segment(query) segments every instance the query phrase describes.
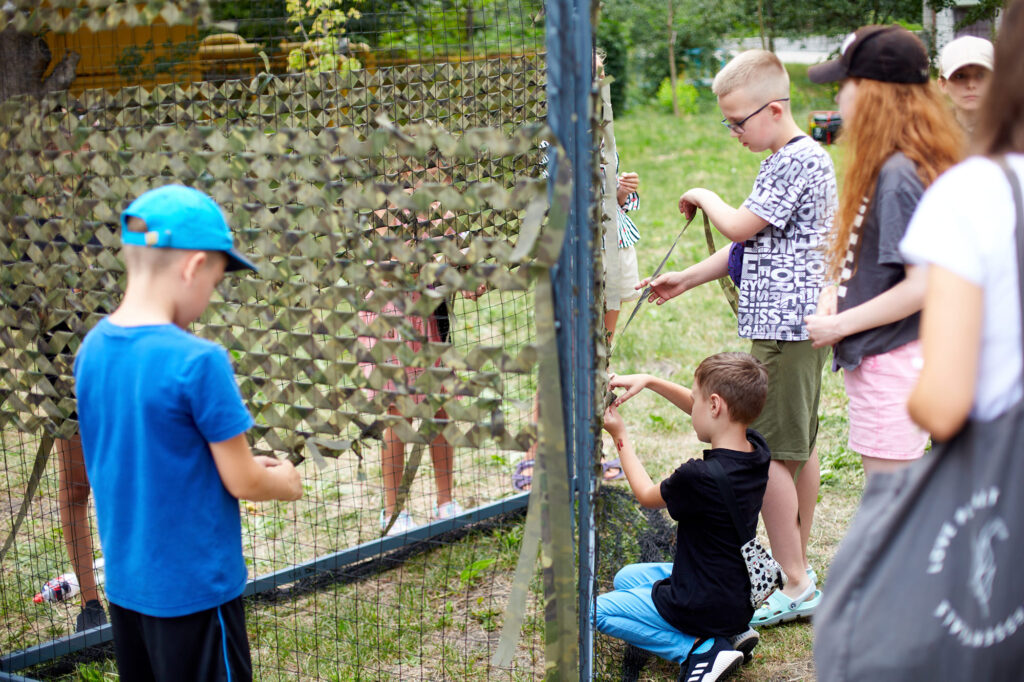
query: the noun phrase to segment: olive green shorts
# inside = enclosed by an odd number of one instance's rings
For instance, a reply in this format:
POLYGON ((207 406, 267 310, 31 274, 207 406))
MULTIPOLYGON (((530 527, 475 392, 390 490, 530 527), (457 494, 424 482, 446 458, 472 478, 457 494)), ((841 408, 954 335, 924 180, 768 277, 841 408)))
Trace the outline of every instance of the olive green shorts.
POLYGON ((766 366, 769 378, 767 398, 763 411, 751 426, 766 438, 773 460, 806 461, 815 445, 818 428, 818 412, 823 368, 829 353, 829 348, 813 349, 811 341, 782 341, 753 339, 750 352, 766 366))

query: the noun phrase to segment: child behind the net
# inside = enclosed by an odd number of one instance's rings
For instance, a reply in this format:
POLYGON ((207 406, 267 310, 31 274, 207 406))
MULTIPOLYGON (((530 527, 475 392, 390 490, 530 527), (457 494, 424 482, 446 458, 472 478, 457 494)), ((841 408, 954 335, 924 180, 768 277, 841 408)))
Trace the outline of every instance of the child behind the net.
MULTIPOLYGON (((360 336, 359 341, 369 349, 374 348, 380 339, 400 339, 399 327, 410 327, 414 335, 404 341, 411 351, 419 353, 425 344, 448 343, 450 339, 450 301, 446 299, 430 314, 425 316, 404 312, 398 302, 389 301, 377 312, 362 309, 358 316, 367 327, 380 317, 391 318, 386 331, 382 337, 360 336)), ((406 444, 391 426, 383 431, 381 467, 384 486, 384 504, 379 517, 380 528, 390 536, 406 533, 418 525, 408 508, 397 509, 398 497, 404 472, 406 444)), ((374 212, 374 219, 379 223, 374 233, 382 237, 401 239, 408 245, 427 239, 451 236, 455 233, 450 225, 453 214, 446 212, 439 214, 440 202, 432 202, 428 216, 392 206, 374 212)), ((442 434, 437 434, 429 444, 436 490, 436 500, 430 516, 431 520, 443 520, 458 516, 463 510, 453 496, 454 449, 442 434)), ((382 386, 382 393, 387 397, 387 414, 404 418, 396 403, 398 395, 407 395, 416 404, 422 404, 428 397, 414 385, 426 371, 426 367, 404 366, 405 386, 399 387, 390 379, 382 386)), ((411 195, 423 182, 451 184, 450 174, 436 155, 429 158, 426 167, 415 168, 403 174, 402 180, 410 184, 404 190, 411 195)), ((424 295, 419 290, 406 293, 404 304, 413 307, 424 295)), ((368 378, 377 365, 364 361, 361 365, 368 378)), ((474 292, 462 291, 464 297, 473 300, 484 290, 482 286, 474 292)), ((443 407, 434 413, 434 420, 445 421, 448 416, 443 407)), ((398 357, 394 354, 384 362, 391 365, 400 365, 398 357)), ((366 389, 370 398, 377 396, 378 391, 366 389)), ((434 366, 440 366, 439 359, 434 366)))

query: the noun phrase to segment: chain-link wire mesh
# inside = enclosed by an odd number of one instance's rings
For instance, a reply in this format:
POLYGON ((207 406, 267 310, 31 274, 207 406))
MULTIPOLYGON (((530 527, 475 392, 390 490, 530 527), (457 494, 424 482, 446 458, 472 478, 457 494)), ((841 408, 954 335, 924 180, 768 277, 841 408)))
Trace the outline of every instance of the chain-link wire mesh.
MULTIPOLYGON (((541 355, 538 334, 534 284, 548 276, 561 240, 548 215, 548 181, 543 173, 546 107, 542 4, 535 0, 479 0, 336 5, 278 0, 112 2, 105 0, 51 0, 5 4, 0 50, 13 57, 0 66, 0 344, 0 403, 4 480, 0 488, 0 541, 4 541, 0 649, 6 655, 43 646, 30 660, 39 676, 58 677, 79 666, 110 667, 109 648, 46 662, 101 640, 75 635, 81 599, 32 603, 45 581, 78 568, 83 586, 102 555, 83 474, 72 468, 78 448, 72 361, 86 333, 117 305, 125 284, 117 217, 130 201, 152 187, 178 182, 207 192, 226 210, 238 247, 260 266, 258 274, 229 276, 191 331, 229 349, 243 397, 257 423, 249 435, 254 452, 303 459, 305 498, 297 503, 242 503, 243 546, 252 582, 246 611, 254 665, 259 679, 455 679, 536 677, 544 673, 541 581, 531 583, 522 641, 509 667, 491 666, 522 534, 523 495, 512 487, 512 474, 538 441, 535 404, 541 355), (416 529, 388 537, 401 512, 410 514, 416 529), (467 512, 449 521, 449 498, 467 512)), ((101 563, 92 572, 103 596, 101 563)))

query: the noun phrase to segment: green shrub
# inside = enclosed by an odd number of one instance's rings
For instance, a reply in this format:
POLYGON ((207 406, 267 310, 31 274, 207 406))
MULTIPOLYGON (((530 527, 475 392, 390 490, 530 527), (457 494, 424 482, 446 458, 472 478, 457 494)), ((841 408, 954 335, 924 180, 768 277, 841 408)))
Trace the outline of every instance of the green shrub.
POLYGON ((804 127, 806 123, 806 115, 813 110, 834 110, 838 108, 834 98, 839 86, 833 83, 825 84, 816 84, 811 82, 807 75, 808 66, 801 64, 786 64, 786 68, 789 74, 791 82, 791 109, 798 124, 804 127))
POLYGON ((606 74, 613 77, 610 89, 611 102, 613 111, 617 114, 624 113, 626 109, 627 85, 629 78, 628 39, 624 24, 617 22, 599 22, 596 33, 597 45, 605 51, 604 67, 606 74))
MULTIPOLYGON (((677 80, 676 90, 679 109, 681 114, 693 114, 698 112, 699 91, 695 86, 682 80, 677 80)), ((668 111, 672 111, 672 93, 670 79, 666 78, 661 83, 657 91, 656 98, 660 106, 668 111)))

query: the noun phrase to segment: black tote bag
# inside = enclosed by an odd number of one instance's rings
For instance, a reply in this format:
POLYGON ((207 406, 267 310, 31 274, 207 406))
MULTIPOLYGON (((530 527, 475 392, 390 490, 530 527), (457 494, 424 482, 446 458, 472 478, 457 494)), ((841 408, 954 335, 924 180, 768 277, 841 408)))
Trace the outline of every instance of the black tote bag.
MULTIPOLYGON (((899 473, 870 477, 859 509, 831 565, 823 600, 815 617, 815 665, 820 681, 1024 680, 1024 400, 991 422, 969 422, 960 433, 899 473)), ((1003 159, 999 160, 1011 184, 1017 211, 1016 233, 1019 272, 1024 260, 1024 220, 1020 184, 1003 159)), ((1020 276, 1021 302, 1024 309, 1024 276, 1020 276)))

